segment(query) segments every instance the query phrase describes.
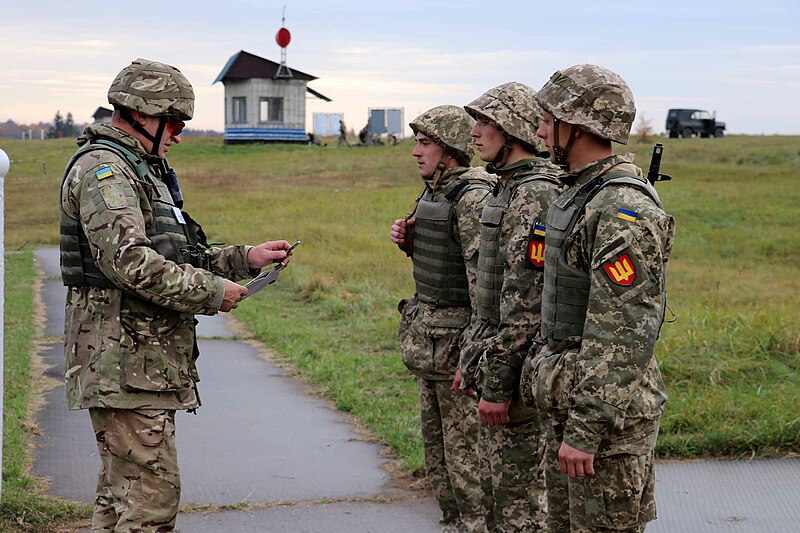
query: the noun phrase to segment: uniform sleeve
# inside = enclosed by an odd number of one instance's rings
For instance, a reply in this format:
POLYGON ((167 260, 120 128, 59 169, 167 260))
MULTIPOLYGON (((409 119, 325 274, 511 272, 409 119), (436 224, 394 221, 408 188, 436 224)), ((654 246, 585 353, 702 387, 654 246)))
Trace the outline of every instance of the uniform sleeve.
POLYGON ((563 442, 587 453, 596 453, 601 439, 615 429, 623 429, 627 409, 635 395, 640 395, 650 379, 649 372, 657 371, 653 354, 663 316, 664 302, 664 264, 668 256, 674 230, 674 221, 641 192, 629 187, 615 187, 615 192, 602 191, 587 208, 585 224, 578 238, 585 241, 586 245, 577 247, 590 251, 578 262, 588 264, 591 285, 584 331, 576 366, 575 384, 570 396, 570 408, 563 442))
POLYGON ((167 260, 150 247, 150 241, 146 234, 143 209, 150 210, 146 192, 149 185, 128 174, 129 170, 124 162, 105 156, 94 163, 74 170, 80 173, 68 180, 70 199, 68 203, 78 207, 80 221, 89 243, 95 262, 99 269, 121 289, 156 305, 183 312, 198 314, 212 314, 218 311, 224 294, 224 286, 221 278, 187 264, 178 264, 167 260))
POLYGON ((461 197, 455 208, 457 220, 455 230, 459 237, 462 249, 462 254, 465 264, 469 295, 472 312, 469 325, 464 331, 461 338, 461 346, 470 339, 477 320, 477 303, 476 294, 478 251, 480 243, 480 214, 491 193, 486 187, 473 187, 461 197))
POLYGON ((475 293, 476 287, 478 250, 480 242, 480 215, 484 206, 490 195, 490 191, 482 186, 471 189, 462 196, 455 209, 457 218, 456 229, 461 244, 463 257, 465 262, 469 287, 470 300, 474 310, 476 306, 475 293))
POLYGON ((500 319, 496 336, 486 342, 486 352, 489 373, 481 396, 488 401, 497 403, 511 400, 523 361, 533 338, 539 329, 541 316, 541 299, 544 271, 534 268, 527 256, 531 225, 537 217, 544 218, 547 208, 557 197, 559 188, 547 182, 534 182, 521 185, 517 190, 504 217, 500 238, 500 253, 503 258, 505 270, 500 299, 500 319))
POLYGON ((212 256, 212 268, 214 273, 227 279, 234 281, 253 278, 259 274, 260 269, 250 269, 247 260, 247 255, 252 246, 248 246, 236 245, 237 246, 219 247, 211 247, 210 252, 212 256))

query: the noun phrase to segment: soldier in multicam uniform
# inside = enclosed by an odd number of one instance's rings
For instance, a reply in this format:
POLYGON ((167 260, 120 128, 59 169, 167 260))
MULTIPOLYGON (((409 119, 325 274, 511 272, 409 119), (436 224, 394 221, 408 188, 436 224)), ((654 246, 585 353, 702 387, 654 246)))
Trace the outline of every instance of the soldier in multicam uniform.
POLYGON ((555 73, 536 95, 545 117, 537 135, 546 140, 554 162, 569 169, 564 179, 570 186, 551 206, 546 219, 546 260, 541 335, 526 361, 521 385, 525 402, 548 414, 549 437, 546 464, 550 531, 579 533, 605 531, 640 532, 656 515, 654 495, 654 451, 659 421, 667 396, 653 351, 665 311, 665 269, 674 238, 674 219, 663 211, 657 192, 633 163, 633 154, 613 155, 611 141, 626 145, 635 114, 633 95, 623 79, 608 69, 592 65, 577 65, 555 73))
POLYGON ((482 160, 490 162, 486 169, 498 176, 498 182, 482 213, 477 284, 478 319, 467 334, 470 340, 462 354, 459 372, 453 387, 462 390, 479 389, 479 416, 483 426, 480 448, 491 474, 485 491, 491 493, 493 527, 497 531, 533 531, 542 529, 546 513, 543 474, 541 470, 542 445, 536 412, 521 405, 516 389, 523 360, 539 328, 539 309, 543 276, 543 244, 540 237, 545 211, 561 190, 559 168, 538 156, 536 130, 540 120, 540 111, 534 99, 534 90, 520 83, 510 82, 490 90, 464 107, 477 122, 472 131, 482 160))
POLYGON ((481 168, 468 167, 475 150, 469 132, 474 121, 460 107, 445 105, 428 110, 410 123, 417 142, 412 154, 416 158, 425 187, 415 208, 416 218, 397 219, 392 226, 391 239, 412 258, 416 292, 414 297, 401 301, 400 338, 404 363, 417 378, 421 411, 421 424, 427 474, 443 514, 443 531, 485 532, 486 528, 477 445, 479 429, 476 396, 456 394, 450 390, 459 359, 462 333, 472 319, 475 306, 475 284, 479 238, 479 214, 491 190, 492 178, 481 168))
POLYGON ((67 289, 65 335, 65 377, 69 409, 89 409, 102 463, 92 521, 92 532, 172 532, 181 494, 175 444, 175 411, 198 408, 195 329, 195 315, 230 311, 248 291, 232 281, 253 277, 261 267, 276 261, 287 262, 288 241, 270 241, 257 246, 210 247, 200 227, 180 208, 183 203, 174 173, 164 159, 170 145, 179 143, 181 130, 193 114, 194 96, 190 83, 175 67, 138 58, 116 76, 107 96, 114 109, 111 125, 89 125, 78 142, 81 147, 68 163, 61 189, 61 271, 67 289))

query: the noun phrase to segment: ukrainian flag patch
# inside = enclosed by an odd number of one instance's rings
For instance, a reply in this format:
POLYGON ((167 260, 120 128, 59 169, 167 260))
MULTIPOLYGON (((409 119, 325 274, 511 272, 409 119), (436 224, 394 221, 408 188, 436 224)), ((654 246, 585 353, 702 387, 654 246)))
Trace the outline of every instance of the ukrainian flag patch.
POLYGON ((535 224, 534 227, 533 231, 533 235, 544 237, 546 236, 546 227, 543 225, 539 224, 535 224))
POLYGON ((113 176, 113 172, 111 168, 107 166, 105 167, 100 169, 95 173, 96 177, 98 180, 102 180, 110 177, 113 176))
POLYGON ((637 212, 621 208, 618 208, 618 218, 631 222, 635 222, 637 218, 637 212))

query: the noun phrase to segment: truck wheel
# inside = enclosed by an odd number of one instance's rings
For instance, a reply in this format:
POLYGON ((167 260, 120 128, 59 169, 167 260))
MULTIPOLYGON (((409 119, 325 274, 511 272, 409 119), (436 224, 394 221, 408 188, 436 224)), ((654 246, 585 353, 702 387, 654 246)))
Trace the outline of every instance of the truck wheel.
POLYGON ((684 128, 682 132, 682 137, 684 138, 688 138, 692 137, 692 132, 691 128, 684 128))
POLYGON ((714 136, 717 138, 723 138, 724 136, 724 130, 721 128, 717 128, 715 131, 714 136))

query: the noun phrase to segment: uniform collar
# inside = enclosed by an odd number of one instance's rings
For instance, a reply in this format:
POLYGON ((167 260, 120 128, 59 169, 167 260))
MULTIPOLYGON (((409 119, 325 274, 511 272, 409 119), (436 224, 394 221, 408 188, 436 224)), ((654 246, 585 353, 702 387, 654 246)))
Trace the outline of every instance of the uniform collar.
POLYGON ((426 183, 433 194, 438 194, 446 189, 455 178, 469 170, 469 167, 457 166, 447 169, 431 183, 426 183))
POLYGON ((522 170, 526 170, 537 166, 545 161, 544 159, 537 157, 532 157, 528 158, 524 158, 514 162, 501 168, 497 168, 492 165, 488 165, 486 170, 503 178, 508 178, 513 176, 522 170))
POLYGON ((597 177, 604 174, 613 168, 618 166, 631 167, 630 171, 637 175, 642 173, 633 163, 635 156, 636 155, 632 153, 614 155, 598 160, 589 163, 568 173, 564 180, 576 186, 582 186, 597 177))
POLYGON ((91 124, 86 127, 81 135, 77 140, 77 145, 82 146, 88 142, 99 139, 106 139, 116 143, 132 151, 150 163, 157 163, 161 159, 148 153, 137 139, 127 132, 119 128, 106 124, 91 124))

